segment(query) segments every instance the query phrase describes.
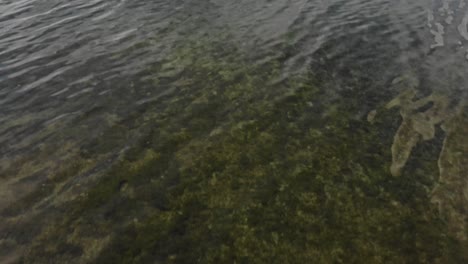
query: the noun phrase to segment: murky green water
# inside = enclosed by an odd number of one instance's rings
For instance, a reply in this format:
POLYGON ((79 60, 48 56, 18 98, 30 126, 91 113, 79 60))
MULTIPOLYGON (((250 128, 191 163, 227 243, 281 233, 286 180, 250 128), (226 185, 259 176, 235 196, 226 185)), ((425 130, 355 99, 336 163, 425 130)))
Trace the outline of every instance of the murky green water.
POLYGON ((41 1, 0 1, 0 263, 434 263, 466 263, 468 256, 467 232, 468 172, 467 114, 468 10, 464 0, 424 1, 306 1, 275 0, 271 1, 41 1))

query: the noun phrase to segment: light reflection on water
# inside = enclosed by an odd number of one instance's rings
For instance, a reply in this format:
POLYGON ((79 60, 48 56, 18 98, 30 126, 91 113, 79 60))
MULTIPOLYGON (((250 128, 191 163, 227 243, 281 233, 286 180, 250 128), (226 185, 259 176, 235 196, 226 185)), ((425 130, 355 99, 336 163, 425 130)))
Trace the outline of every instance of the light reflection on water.
MULTIPOLYGON (((228 32, 236 43, 240 43, 242 51, 254 59, 259 65, 283 56, 281 68, 283 78, 308 70, 332 76, 336 83, 328 88, 339 90, 353 89, 348 83, 363 79, 383 93, 379 100, 363 100, 361 118, 378 106, 391 101, 398 94, 410 88, 419 92, 414 101, 430 97, 433 92, 440 94, 451 103, 450 109, 457 109, 467 101, 468 67, 468 6, 465 0, 424 0, 404 1, 382 0, 276 0, 240 1, 220 0, 147 0, 143 1, 111 0, 43 1, 31 0, 13 1, 0 1, 0 161, 7 166, 11 160, 24 157, 32 150, 58 145, 65 149, 50 155, 51 162, 60 162, 62 157, 69 155, 67 151, 89 143, 89 139, 99 137, 102 131, 137 112, 143 106, 172 94, 173 90, 163 85, 147 86, 144 81, 150 79, 152 73, 146 70, 164 60, 177 45, 194 36, 209 36, 214 32, 228 32), (402 76, 417 80, 417 88, 410 85, 392 85, 392 81, 402 76), (64 142, 74 142, 72 147, 64 142)), ((15 194, 1 186, 0 193, 7 198, 15 194)), ((37 182, 33 179, 22 187, 25 191, 37 182)), ((183 72, 183 65, 174 72, 183 72)), ((414 113, 404 113, 413 118, 414 113)), ((115 150, 125 149, 125 144, 115 150)))
MULTIPOLYGON (((343 1, 228 1, 130 1, 121 0, 103 1, 3 1, 0 5, 0 99, 2 120, 10 120, 25 115, 37 116, 28 125, 39 124, 68 112, 83 111, 97 105, 106 107, 106 90, 125 89, 116 87, 115 83, 131 82, 136 74, 163 57, 175 42, 183 40, 188 32, 207 32, 216 28, 227 28, 245 44, 245 49, 257 53, 260 61, 273 57, 280 52, 279 45, 285 42, 296 47, 284 64, 285 75, 306 69, 310 65, 325 60, 330 69, 338 73, 336 78, 346 78, 341 72, 350 72, 357 75, 364 73, 378 83, 383 83, 410 71, 425 81, 426 90, 446 90, 450 93, 464 93, 466 82, 466 66, 468 54, 468 15, 465 0, 422 1, 365 1, 361 0, 343 1), (133 45, 143 42, 150 43, 130 50, 133 45)), ((130 111, 135 103, 146 98, 119 98, 130 111)), ((11 141, 11 135, 2 134, 1 142, 11 141)), ((14 152, 14 147, 2 150, 3 155, 14 152)), ((33 131, 15 140, 33 135, 33 131)))

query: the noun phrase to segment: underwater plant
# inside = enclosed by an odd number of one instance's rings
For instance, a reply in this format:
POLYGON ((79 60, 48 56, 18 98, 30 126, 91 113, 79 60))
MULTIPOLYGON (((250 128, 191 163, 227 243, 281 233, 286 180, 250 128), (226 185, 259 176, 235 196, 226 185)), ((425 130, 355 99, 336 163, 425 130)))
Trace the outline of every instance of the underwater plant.
MULTIPOLYGON (((456 204, 445 198, 445 188, 461 188, 449 177, 464 158, 455 155, 460 148, 461 132, 448 133, 440 156, 437 146, 418 149, 417 143, 434 137, 434 125, 441 123, 445 101, 434 95, 413 103, 412 93, 404 94, 386 105, 382 102, 369 120, 359 114, 364 87, 356 81, 353 92, 328 89, 333 82, 329 78, 308 72, 285 78, 281 74, 282 57, 260 64, 253 63, 232 40, 207 38, 183 43, 163 61, 149 70, 153 87, 166 89, 163 95, 143 102, 135 115, 111 127, 91 144, 81 148, 78 156, 84 165, 65 167, 62 179, 50 188, 54 192, 78 173, 89 168, 87 164, 109 152, 111 145, 131 138, 133 144, 118 154, 111 166, 72 198, 50 203, 46 211, 27 224, 41 226, 32 237, 24 239, 25 254, 21 261, 25 263, 333 263, 463 263, 466 259, 466 246, 452 234, 450 224, 431 201, 431 197, 450 205, 443 208, 456 208, 456 204), (398 113, 391 110, 392 106, 399 106, 404 120, 399 124, 398 113), (413 112, 430 101, 435 105, 425 111, 413 112), (441 170, 439 177, 436 171, 438 159, 441 170)), ((444 125, 447 131, 461 131, 466 128, 465 115, 458 115, 444 125)), ((10 219, 11 230, 24 228, 10 219)))

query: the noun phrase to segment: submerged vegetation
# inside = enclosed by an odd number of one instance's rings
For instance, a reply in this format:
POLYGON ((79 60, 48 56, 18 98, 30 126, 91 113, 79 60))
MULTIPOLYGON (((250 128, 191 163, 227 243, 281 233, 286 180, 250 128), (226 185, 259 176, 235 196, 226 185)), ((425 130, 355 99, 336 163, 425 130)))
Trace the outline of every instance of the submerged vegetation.
MULTIPOLYGON (((411 146, 414 155, 398 168, 399 177, 392 176, 392 143, 400 125, 398 111, 385 108, 385 101, 374 106, 379 110, 368 121, 361 112, 362 96, 377 97, 378 92, 355 83, 351 90, 328 89, 333 82, 327 77, 306 73, 287 78, 281 76, 282 57, 260 65, 253 64, 247 55, 225 41, 206 41, 185 43, 163 62, 151 69, 154 77, 150 81, 154 87, 164 88, 165 94, 142 103, 141 111, 109 130, 92 144, 81 149, 79 163, 84 164, 108 151, 110 142, 122 142, 131 136, 138 137, 107 172, 75 198, 52 206, 47 220, 36 234, 21 260, 27 263, 249 263, 465 263, 467 247, 451 235, 450 226, 431 201, 430 195, 438 179, 437 160, 443 141, 431 134, 434 144, 422 147, 411 146)), ((70 171, 80 171, 76 164, 71 164, 70 171)), ((73 177, 64 172, 61 182, 73 177)))

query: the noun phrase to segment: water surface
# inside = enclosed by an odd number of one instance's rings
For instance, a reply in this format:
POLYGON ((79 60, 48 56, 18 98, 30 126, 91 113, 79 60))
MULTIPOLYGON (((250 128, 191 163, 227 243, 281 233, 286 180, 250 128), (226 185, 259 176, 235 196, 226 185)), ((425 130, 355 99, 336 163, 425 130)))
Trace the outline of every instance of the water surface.
MULTIPOLYGON (((386 104, 409 89, 415 91, 412 98, 392 102, 404 110, 394 116, 394 123, 415 124, 413 129, 394 131, 395 139, 386 146, 393 151, 392 174, 400 174, 413 151, 420 153, 418 147, 425 146, 435 152, 434 169, 442 179, 467 176, 464 167, 444 170, 436 167, 439 153, 443 158, 454 143, 447 139, 443 149, 443 141, 452 131, 465 129, 452 125, 448 120, 465 111, 468 80, 468 5, 465 0, 417 0, 411 1, 371 0, 260 0, 256 1, 198 0, 105 0, 45 1, 33 0, 11 1, 0 1, 0 158, 1 166, 0 209, 4 209, 48 182, 48 178, 79 155, 100 161, 59 187, 64 192, 78 192, 70 186, 92 182, 109 168, 149 130, 143 120, 152 120, 150 116, 165 112, 166 106, 186 95, 176 88, 184 86, 190 69, 181 55, 194 61, 205 56, 222 65, 232 63, 230 47, 234 46, 256 70, 275 63, 277 75, 268 79, 269 88, 256 93, 249 102, 259 105, 260 98, 282 97, 289 92, 281 83, 300 75, 312 72, 316 79, 327 80, 320 84, 327 94, 323 104, 337 104, 347 96, 361 98, 352 111, 352 119, 372 121, 386 104), (198 45, 195 58, 189 56, 184 45, 197 40, 208 47, 212 42, 227 42, 214 50, 207 47, 205 52, 198 45), (96 158, 93 147, 105 137, 113 140, 96 158), (129 132, 115 132, 117 127, 129 132), (432 105, 442 105, 438 111, 432 105)), ((54 207, 54 196, 34 203, 37 210, 54 207)), ((236 113, 235 101, 219 112, 236 113)), ((18 234, 13 233, 0 238, 6 241, 18 240, 18 234)), ((457 150, 462 160, 466 158, 466 145, 457 150)), ((19 252, 30 243, 27 239, 18 243, 19 252)), ((331 115, 324 107, 317 110, 322 116, 331 115)), ((174 113, 174 122, 186 123, 174 113)), ((26 206, 21 212, 27 215, 32 211, 26 206)), ((459 185, 466 186, 466 178, 461 178, 459 185)), ((18 256, 13 253, 4 256, 13 259, 18 256)), ((449 168, 441 159, 439 167, 449 168)), ((413 167, 424 166, 410 161, 413 167)), ((10 214, 11 221, 19 220, 10 214)), ((463 196, 464 189, 457 192, 463 196)))

